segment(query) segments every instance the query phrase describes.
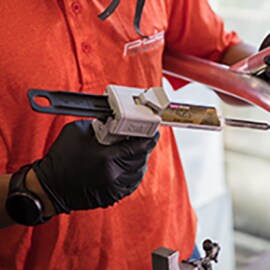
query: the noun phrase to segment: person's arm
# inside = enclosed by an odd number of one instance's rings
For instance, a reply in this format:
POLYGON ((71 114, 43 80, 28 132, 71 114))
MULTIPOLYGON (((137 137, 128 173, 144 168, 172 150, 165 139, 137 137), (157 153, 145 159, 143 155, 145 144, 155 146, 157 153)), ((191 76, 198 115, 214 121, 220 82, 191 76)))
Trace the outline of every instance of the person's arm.
MULTIPOLYGON (((242 42, 230 48, 226 51, 225 52, 220 62, 229 66, 236 63, 245 58, 246 58, 251 55, 256 53, 258 50, 254 47, 242 42)), ((256 75, 255 75, 269 84, 270 84, 270 55, 264 59, 264 61, 267 66, 265 70, 262 74, 256 75)), ((244 101, 225 95, 221 93, 218 93, 218 94, 222 100, 233 105, 248 105, 250 104, 244 102, 244 101)), ((263 41, 259 49, 259 51, 260 51, 270 46, 270 33, 263 41)))
POLYGON ((41 224, 47 221, 54 215, 64 213, 68 214, 72 211, 93 209, 101 207, 105 208, 113 205, 136 190, 142 180, 146 170, 146 164, 149 156, 158 141, 159 133, 157 132, 153 138, 142 138, 136 137, 128 139, 109 145, 102 145, 97 140, 90 120, 72 122, 64 126, 58 137, 45 156, 31 164, 22 167, 12 175, 0 175, 1 202, 0 209, 0 227, 4 228, 14 224, 8 216, 12 217, 17 223, 30 226, 41 224))
POLYGON ((247 57, 257 52, 257 49, 253 46, 250 45, 243 42, 241 42, 233 46, 226 50, 221 59, 221 63, 225 64, 230 66, 230 65, 234 64, 247 57))
MULTIPOLYGON (((234 46, 233 46, 226 50, 221 60, 221 64, 222 63, 229 66, 234 64, 247 57, 257 52, 256 48, 243 42, 241 42, 234 46)), ((245 106, 250 105, 250 104, 246 102, 228 95, 218 92, 216 92, 221 99, 225 102, 232 105, 236 105, 245 106)))
MULTIPOLYGON (((52 216, 55 214, 55 210, 52 204, 47 195, 44 191, 36 177, 36 176, 33 170, 30 170, 27 175, 26 180, 26 188, 36 194, 40 198, 43 203, 45 209, 44 214, 44 216, 52 216)), ((10 226, 15 224, 13 220, 9 218, 8 214, 6 213, 5 204, 8 192, 11 175, 12 174, 7 174, 9 175, 0 175, 0 225, 0 229, 2 229, 10 226)))
POLYGON ((8 189, 11 175, 0 175, 0 227, 1 229, 12 225, 14 222, 10 219, 5 210, 5 204, 8 192, 8 189))

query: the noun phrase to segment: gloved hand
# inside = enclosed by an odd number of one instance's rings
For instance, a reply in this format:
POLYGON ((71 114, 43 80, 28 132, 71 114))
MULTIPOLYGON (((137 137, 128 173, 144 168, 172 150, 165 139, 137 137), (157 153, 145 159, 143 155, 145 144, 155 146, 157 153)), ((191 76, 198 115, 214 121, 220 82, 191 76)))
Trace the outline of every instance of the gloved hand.
MULTIPOLYGON (((268 66, 264 72, 258 76, 258 77, 262 79, 270 84, 270 55, 266 57, 265 57, 264 61, 267 66, 268 66)), ((260 51, 270 46, 270 33, 264 40, 261 45, 259 49, 259 51, 260 51)))
POLYGON ((72 210, 76 210, 91 209, 99 207, 108 207, 131 193, 137 188, 141 181, 146 170, 146 163, 149 155, 155 146, 159 137, 159 132, 152 138, 134 138, 115 144, 109 146, 100 144, 96 139, 91 121, 76 121, 66 125, 44 158, 35 162, 33 168, 40 183, 50 199, 55 208, 57 214, 64 212, 68 213, 72 210))

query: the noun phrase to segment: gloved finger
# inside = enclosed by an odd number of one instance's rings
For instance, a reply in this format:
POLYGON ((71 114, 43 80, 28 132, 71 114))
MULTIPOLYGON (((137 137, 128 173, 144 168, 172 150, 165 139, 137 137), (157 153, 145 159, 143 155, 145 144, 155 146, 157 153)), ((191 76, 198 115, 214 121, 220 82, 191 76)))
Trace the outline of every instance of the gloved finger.
POLYGON ((157 131, 153 138, 133 138, 130 140, 122 142, 118 145, 121 149, 121 153, 123 158, 125 157, 129 157, 142 155, 150 153, 153 150, 157 143, 160 136, 160 133, 158 132, 157 131))
POLYGON ((106 188, 99 189, 101 188, 97 189, 89 189, 88 192, 87 197, 89 198, 88 205, 87 207, 80 209, 94 209, 99 207, 104 208, 106 208, 113 205, 113 204, 119 200, 118 197, 109 190, 106 188))
POLYGON ((269 79, 270 81, 270 66, 265 69, 265 73, 266 75, 269 79))
POLYGON ((90 120, 77 120, 68 123, 62 128, 62 132, 72 132, 77 133, 75 132, 85 133, 85 134, 89 133, 89 130, 90 128, 92 133, 92 121, 90 120))
POLYGON ((270 55, 266 56, 266 58, 265 56, 264 61, 267 66, 263 73, 261 77, 266 81, 269 82, 270 80, 270 55))
POLYGON ((114 183, 114 188, 115 186, 118 190, 121 186, 121 188, 125 188, 130 190, 131 191, 138 187, 138 186, 141 182, 147 170, 147 166, 144 166, 135 172, 131 173, 126 173, 121 175, 114 183))
POLYGON ((78 202, 72 209, 82 210, 87 209, 92 209, 100 207, 102 208, 106 208, 113 205, 120 200, 125 197, 131 194, 139 185, 143 177, 145 169, 141 167, 141 170, 139 170, 135 173, 130 174, 126 173, 127 174, 122 174, 119 178, 111 182, 110 188, 102 186, 94 188, 93 187, 89 188, 85 187, 85 191, 87 203, 83 202, 83 203, 78 202))
POLYGON ((116 157, 115 159, 115 163, 125 172, 132 172, 136 171, 142 167, 146 164, 148 155, 147 154, 143 154, 141 155, 133 156, 129 157, 131 158, 125 159, 122 157, 116 157))
POLYGON ((270 46, 270 34, 268 34, 263 41, 259 49, 259 51, 263 50, 264 49, 269 46, 270 46))
POLYGON ((270 66, 270 55, 266 55, 268 56, 264 57, 264 63, 269 66, 270 66))
POLYGON ((98 189, 94 197, 95 204, 101 206, 99 207, 105 208, 109 206, 111 206, 116 202, 120 201, 123 198, 131 194, 139 185, 143 177, 143 171, 139 171, 133 174, 126 174, 121 176, 118 180, 114 181, 112 186, 110 188, 98 189))
POLYGON ((97 165, 96 169, 99 171, 99 174, 94 176, 97 180, 98 181, 92 182, 91 181, 91 186, 96 188, 100 188, 113 185, 114 181, 115 181, 124 174, 128 174, 131 175, 138 172, 139 171, 144 167, 146 163, 147 155, 143 155, 139 157, 137 156, 125 158, 117 156, 113 157, 113 162, 111 162, 110 157, 101 164, 97 165))
POLYGON ((64 147, 68 146, 71 147, 73 146, 70 142, 79 138, 84 140, 89 140, 90 136, 95 133, 94 132, 92 126, 92 121, 88 120, 79 120, 71 122, 65 124, 60 133, 54 142, 52 146, 53 148, 61 146, 64 147))

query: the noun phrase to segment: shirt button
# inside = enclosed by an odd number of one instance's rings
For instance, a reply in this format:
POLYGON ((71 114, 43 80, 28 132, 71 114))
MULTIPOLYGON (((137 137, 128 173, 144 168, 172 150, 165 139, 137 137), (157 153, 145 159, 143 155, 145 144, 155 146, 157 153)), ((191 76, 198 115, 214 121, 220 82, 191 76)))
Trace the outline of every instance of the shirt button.
POLYGON ((77 14, 78 13, 81 11, 81 6, 79 2, 73 2, 71 6, 72 11, 77 14))
POLYGON ((82 42, 81 47, 83 52, 85 53, 89 53, 91 49, 91 45, 90 47, 89 43, 85 42, 82 42))

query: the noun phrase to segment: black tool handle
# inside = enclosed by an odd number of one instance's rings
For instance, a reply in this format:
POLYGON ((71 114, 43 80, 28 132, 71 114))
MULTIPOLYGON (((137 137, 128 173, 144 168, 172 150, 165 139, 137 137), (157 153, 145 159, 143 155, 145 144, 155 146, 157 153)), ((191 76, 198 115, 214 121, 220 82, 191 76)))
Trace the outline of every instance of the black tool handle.
POLYGON ((28 96, 32 109, 38 112, 53 114, 60 114, 78 116, 87 117, 91 117, 103 119, 113 115, 112 111, 109 105, 107 96, 93 95, 74 92, 60 91, 52 91, 37 89, 29 89, 28 92, 28 96), (47 106, 43 106, 37 103, 37 98, 42 98, 47 99, 49 104, 47 106))

